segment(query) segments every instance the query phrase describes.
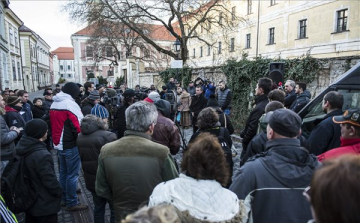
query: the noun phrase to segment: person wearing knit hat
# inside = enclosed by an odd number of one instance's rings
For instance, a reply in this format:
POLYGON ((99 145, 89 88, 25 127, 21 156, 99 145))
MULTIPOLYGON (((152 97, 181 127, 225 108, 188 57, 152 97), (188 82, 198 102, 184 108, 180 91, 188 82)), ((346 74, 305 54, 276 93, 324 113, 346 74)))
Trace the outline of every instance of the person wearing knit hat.
POLYGON ((73 82, 69 82, 65 84, 62 89, 63 92, 70 95, 73 99, 77 99, 76 98, 79 94, 80 90, 77 84, 73 82))
POLYGON ((219 107, 219 104, 214 94, 210 95, 210 97, 207 103, 207 107, 219 107))
POLYGON ((16 147, 16 154, 24 158, 24 165, 27 170, 29 179, 34 183, 33 185, 34 189, 38 194, 38 198, 33 205, 25 214, 25 222, 30 222, 29 219, 33 222, 57 222, 57 214, 60 210, 61 197, 62 193, 62 188, 55 173, 53 160, 52 158, 52 154, 48 151, 44 142, 47 138, 47 133, 48 127, 45 121, 38 119, 33 119, 28 122, 25 127, 24 132, 25 133, 20 140, 16 147), (37 216, 39 212, 42 216, 37 216))
MULTIPOLYGON (((26 123, 22 116, 21 116, 19 112, 22 110, 22 103, 20 99, 16 96, 9 96, 6 101, 5 112, 7 113, 4 115, 4 119, 7 125, 7 126, 11 127, 12 126, 23 129, 24 128, 26 123)), ((20 139, 20 137, 18 137, 15 141, 15 145, 20 139)))
POLYGON ((77 193, 76 193, 79 174, 81 163, 76 142, 77 137, 80 132, 80 123, 83 118, 83 115, 79 106, 74 99, 79 95, 79 87, 74 83, 70 82, 65 84, 62 91, 54 96, 54 101, 51 106, 50 111, 50 116, 51 130, 54 148, 54 149, 58 150, 59 164, 59 181, 63 190, 61 201, 64 208, 66 206, 66 211, 78 211, 87 209, 89 206, 79 203, 77 193))
POLYGON ((82 104, 82 109, 81 109, 84 116, 91 114, 91 110, 94 106, 100 102, 100 96, 98 91, 96 90, 92 90, 94 91, 90 91, 89 96, 85 99, 82 101, 81 106, 82 104))
POLYGON ((109 113, 105 107, 99 104, 96 104, 91 110, 91 114, 96 116, 102 119, 108 119, 109 115, 109 113))
POLYGON ((151 103, 154 103, 158 101, 160 98, 160 97, 159 93, 155 92, 151 92, 148 96, 148 97, 143 100, 149 102, 151 103))

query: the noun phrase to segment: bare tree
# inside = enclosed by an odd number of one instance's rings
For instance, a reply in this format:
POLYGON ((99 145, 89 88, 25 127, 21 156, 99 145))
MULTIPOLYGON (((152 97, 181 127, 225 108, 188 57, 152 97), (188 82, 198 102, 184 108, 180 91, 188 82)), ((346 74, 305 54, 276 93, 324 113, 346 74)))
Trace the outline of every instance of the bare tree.
POLYGON ((195 39, 209 45, 215 44, 208 38, 204 38, 203 35, 199 35, 199 29, 203 29, 207 31, 209 36, 216 33, 220 29, 232 30, 236 27, 240 19, 230 11, 228 10, 230 2, 229 0, 150 0, 146 1, 142 0, 81 0, 83 1, 71 0, 64 8, 69 14, 71 19, 75 21, 86 22, 91 24, 100 20, 105 21, 120 22, 150 45, 157 51, 175 58, 179 58, 185 62, 188 55, 188 40, 195 39), (181 53, 178 55, 167 47, 162 46, 152 38, 151 34, 152 30, 147 28, 145 24, 161 24, 164 28, 164 32, 168 32, 181 43, 181 53))

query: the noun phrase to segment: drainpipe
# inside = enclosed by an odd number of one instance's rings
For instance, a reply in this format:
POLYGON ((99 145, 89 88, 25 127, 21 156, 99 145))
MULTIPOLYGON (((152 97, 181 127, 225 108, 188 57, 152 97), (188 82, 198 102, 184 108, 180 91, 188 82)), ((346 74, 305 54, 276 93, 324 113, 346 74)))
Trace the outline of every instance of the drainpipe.
POLYGON ((259 29, 260 13, 260 0, 258 0, 258 12, 257 27, 257 34, 256 49, 256 57, 258 57, 259 45, 259 29))

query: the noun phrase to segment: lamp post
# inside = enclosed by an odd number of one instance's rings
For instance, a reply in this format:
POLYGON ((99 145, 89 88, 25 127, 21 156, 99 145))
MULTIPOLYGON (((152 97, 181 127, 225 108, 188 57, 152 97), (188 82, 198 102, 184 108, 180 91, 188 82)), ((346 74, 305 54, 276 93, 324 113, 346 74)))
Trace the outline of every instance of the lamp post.
MULTIPOLYGON (((177 54, 177 56, 176 60, 172 62, 171 68, 176 68, 177 70, 176 75, 178 79, 178 69, 183 68, 183 62, 180 57, 181 47, 181 43, 178 38, 177 40, 176 38, 176 40, 173 45, 174 49, 174 50, 177 54)), ((183 88, 183 78, 180 79, 182 79, 181 84, 183 88)))

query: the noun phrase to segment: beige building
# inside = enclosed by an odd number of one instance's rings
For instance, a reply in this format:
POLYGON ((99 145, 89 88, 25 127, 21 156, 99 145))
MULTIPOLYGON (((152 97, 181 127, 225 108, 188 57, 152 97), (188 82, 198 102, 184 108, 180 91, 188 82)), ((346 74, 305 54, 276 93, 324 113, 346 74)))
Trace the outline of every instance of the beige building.
MULTIPOLYGON (((304 1, 282 0, 233 0, 229 6, 229 10, 235 13, 241 19, 235 32, 220 35, 223 31, 217 30, 218 35, 215 38, 214 44, 210 46, 205 45, 196 41, 189 42, 189 56, 188 65, 194 67, 199 67, 220 65, 228 59, 240 59, 244 52, 251 58, 258 56, 273 58, 293 58, 308 54, 318 58, 328 58, 350 56, 360 56, 360 1, 356 0, 312 0, 304 1)), ((204 32, 204 36, 208 35, 204 32)))

